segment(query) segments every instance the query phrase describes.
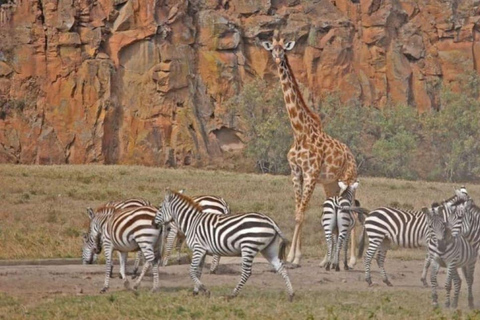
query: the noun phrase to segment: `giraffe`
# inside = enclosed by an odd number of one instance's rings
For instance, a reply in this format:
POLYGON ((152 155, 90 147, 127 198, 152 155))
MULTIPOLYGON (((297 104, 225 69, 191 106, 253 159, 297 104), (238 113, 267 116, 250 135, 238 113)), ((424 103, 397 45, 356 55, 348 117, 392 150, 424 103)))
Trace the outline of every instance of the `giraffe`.
MULTIPOLYGON (((301 94, 285 53, 293 49, 295 41, 284 42, 284 38, 280 39, 277 29, 273 36, 272 42, 266 41, 261 43, 267 51, 270 51, 277 66, 286 106, 294 136, 294 142, 286 157, 290 165, 295 197, 295 227, 291 247, 286 260, 295 266, 299 266, 301 258, 302 228, 305 221, 305 211, 317 183, 322 184, 327 198, 339 194, 338 180, 350 186, 357 181, 357 168, 355 159, 349 148, 343 143, 331 137, 323 131, 320 117, 306 105, 301 94)), ((355 235, 352 234, 352 246, 350 262, 351 267, 357 262, 354 251, 355 245, 355 235)))

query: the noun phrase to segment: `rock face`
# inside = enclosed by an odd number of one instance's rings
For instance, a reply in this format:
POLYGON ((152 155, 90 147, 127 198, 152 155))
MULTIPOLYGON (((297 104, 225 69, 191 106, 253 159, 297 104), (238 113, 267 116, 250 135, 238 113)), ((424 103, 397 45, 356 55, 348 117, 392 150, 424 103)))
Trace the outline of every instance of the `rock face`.
POLYGON ((268 54, 259 44, 259 40, 270 39, 273 29, 280 28, 283 35, 298 42, 289 59, 298 80, 311 91, 317 101, 328 92, 338 91, 344 101, 355 99, 366 105, 383 106, 389 101, 408 104, 423 112, 437 107, 441 85, 447 83, 459 89, 458 80, 462 73, 479 72, 480 58, 480 2, 471 0, 304 0, 190 0, 2 0, 0 10, 0 162, 36 164, 83 163, 91 162, 153 165, 157 166, 204 165, 226 153, 241 149, 244 144, 241 128, 232 123, 225 101, 238 93, 244 83, 256 77, 278 82, 275 67, 268 54))

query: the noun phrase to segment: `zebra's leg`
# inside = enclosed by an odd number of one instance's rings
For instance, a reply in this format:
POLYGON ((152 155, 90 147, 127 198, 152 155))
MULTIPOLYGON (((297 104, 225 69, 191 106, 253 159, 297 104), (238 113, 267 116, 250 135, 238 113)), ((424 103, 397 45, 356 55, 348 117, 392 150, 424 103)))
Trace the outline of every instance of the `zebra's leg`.
POLYGON ((251 275, 252 271, 252 266, 253 260, 258 251, 251 248, 246 247, 242 247, 242 271, 240 280, 237 285, 234 289, 232 295, 228 298, 232 298, 236 297, 243 287, 244 285, 251 275))
POLYGON ((212 260, 210 268, 210 272, 211 274, 215 274, 217 270, 219 264, 220 258, 220 256, 216 255, 214 255, 212 259, 212 260))
POLYGON ((378 249, 379 245, 380 245, 382 240, 378 241, 372 241, 370 238, 368 248, 364 258, 365 276, 365 280, 368 284, 370 287, 372 284, 371 275, 370 271, 371 267, 371 262, 374 256, 378 249))
POLYGON ((104 243, 104 251, 106 262, 106 274, 103 288, 101 289, 100 293, 104 293, 108 290, 109 286, 109 280, 111 276, 112 268, 112 255, 113 251, 112 247, 110 243, 104 243))
POLYGON ((472 288, 474 279, 475 261, 474 259, 473 263, 469 263, 468 266, 466 266, 462 267, 462 271, 466 280, 468 289, 468 305, 470 309, 474 309, 473 294, 472 288))
POLYGON ((177 235, 177 241, 176 245, 177 255, 177 264, 180 265, 181 263, 181 252, 183 245, 185 241, 185 237, 183 236, 177 235))
POLYGON ((384 266, 385 258, 386 260, 387 249, 383 248, 381 248, 378 252, 377 259, 377 263, 379 268, 380 268, 383 279, 383 282, 389 286, 393 286, 391 282, 389 280, 385 269, 384 266))
POLYGON ((437 277, 438 271, 440 266, 439 265, 434 259, 433 261, 431 270, 431 274, 430 276, 431 280, 432 296, 432 303, 434 307, 438 307, 438 302, 437 285, 438 287, 437 277))
POLYGON ((175 226, 171 225, 171 229, 168 233, 165 246, 165 251, 163 255, 163 266, 167 266, 172 248, 173 248, 175 240, 177 239, 178 228, 175 226))
POLYGON ((325 232, 326 241, 327 245, 326 262, 324 265, 326 270, 329 271, 332 261, 332 253, 334 245, 333 242, 333 238, 331 232, 325 232))
POLYGON ((287 292, 289 296, 289 301, 293 301, 294 295, 294 291, 285 267, 283 263, 279 257, 279 250, 282 250, 283 243, 280 247, 278 242, 276 239, 267 247, 261 251, 262 255, 267 259, 274 268, 283 278, 285 282, 287 288, 287 292))
POLYGON ((205 292, 208 297, 209 292, 200 280, 200 277, 202 272, 203 262, 205 258, 206 252, 204 249, 196 247, 193 252, 191 265, 190 268, 190 276, 194 283, 194 289, 193 294, 196 295, 201 291, 205 292))
MULTIPOLYGON (((445 305, 447 308, 450 307, 447 303, 449 304, 449 300, 451 285, 451 280, 453 280, 454 288, 454 295, 452 303, 452 308, 457 308, 458 304, 458 300, 461 287, 461 279, 458 273, 456 268, 452 268, 452 276, 450 280, 450 284, 448 286, 449 287, 447 291, 447 300, 445 305)), ((447 283, 446 286, 447 287, 447 283)))
MULTIPOLYGON (((155 254, 154 244, 141 242, 139 245, 141 251, 146 261, 138 278, 134 284, 133 289, 137 290, 144 276, 149 269, 153 264, 155 264, 156 259, 155 254)), ((154 282, 155 280, 155 275, 156 273, 158 278, 158 267, 157 265, 157 270, 153 270, 154 278, 154 282)))
MULTIPOLYGON (((351 237, 350 232, 347 232, 345 240, 344 255, 344 270, 347 270, 352 269, 353 265, 349 266, 347 262, 348 249, 349 239, 351 237)), ((351 252, 354 252, 353 248, 351 248, 351 252)), ((352 259, 349 260, 352 261, 352 259)), ((355 263, 356 265, 356 260, 355 263)))
POLYGON ((130 289, 130 285, 128 280, 126 276, 126 264, 128 253, 129 252, 118 252, 119 256, 120 268, 120 276, 124 281, 124 286, 126 289, 130 289))
POLYGON ((143 259, 143 256, 141 251, 137 251, 132 274, 132 279, 135 279, 137 276, 138 271, 141 259, 143 259))
POLYGON ((426 280, 427 275, 429 267, 430 267, 431 262, 431 258, 429 252, 427 252, 423 269, 421 279, 422 282, 424 287, 428 287, 428 284, 426 280))
POLYGON ((333 259, 332 268, 336 271, 340 271, 339 263, 340 255, 341 248, 342 248, 345 237, 343 230, 341 233, 339 233, 337 242, 336 242, 334 255, 333 259))

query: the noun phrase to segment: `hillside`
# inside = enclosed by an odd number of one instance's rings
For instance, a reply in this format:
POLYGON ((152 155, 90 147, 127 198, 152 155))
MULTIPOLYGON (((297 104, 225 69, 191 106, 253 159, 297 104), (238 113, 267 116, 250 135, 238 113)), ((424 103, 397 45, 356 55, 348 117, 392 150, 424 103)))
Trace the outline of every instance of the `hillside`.
POLYGON ((206 165, 215 160, 227 158, 229 152, 243 148, 246 141, 241 121, 235 121, 225 102, 240 92, 242 85, 258 77, 272 84, 278 81, 275 67, 268 54, 259 44, 259 40, 268 39, 276 27, 287 37, 298 42, 290 57, 292 67, 300 83, 313 94, 307 101, 317 103, 328 93, 338 91, 343 102, 360 101, 363 105, 381 107, 389 103, 408 104, 422 112, 438 108, 440 90, 443 84, 461 91, 460 76, 477 72, 480 59, 478 36, 480 15, 478 2, 469 0, 446 1, 440 0, 203 0, 182 1, 174 0, 73 0, 0 0, 0 163, 51 164, 113 163, 163 166, 206 165))

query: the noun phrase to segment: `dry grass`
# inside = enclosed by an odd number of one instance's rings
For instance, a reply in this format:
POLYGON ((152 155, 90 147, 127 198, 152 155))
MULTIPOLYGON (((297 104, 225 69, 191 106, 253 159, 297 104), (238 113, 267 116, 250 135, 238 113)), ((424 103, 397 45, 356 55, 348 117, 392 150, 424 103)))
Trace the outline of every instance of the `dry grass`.
MULTIPOLYGON (((88 222, 85 209, 88 206, 95 207, 107 201, 135 196, 140 196, 160 205, 166 186, 175 189, 186 188, 187 195, 214 194, 224 197, 230 204, 233 212, 248 211, 257 211, 265 213, 273 217, 288 236, 292 235, 294 206, 293 191, 289 177, 187 169, 177 170, 135 166, 107 166, 93 165, 71 166, 38 166, 0 165, 0 241, 2 245, 0 252, 0 259, 13 259, 67 257, 80 257, 81 245, 81 235, 86 229, 88 222)), ((377 178, 362 178, 357 196, 364 207, 371 208, 387 205, 397 205, 407 208, 419 208, 452 196, 455 185, 444 183, 416 182, 377 178)), ((307 212, 307 221, 304 231, 304 253, 306 257, 321 257, 324 251, 324 241, 320 223, 321 205, 324 199, 323 190, 317 188, 307 212)), ((407 259, 423 259, 424 250, 399 250, 390 252, 389 256, 407 259)), ((480 196, 480 185, 466 185, 473 198, 480 196)))

